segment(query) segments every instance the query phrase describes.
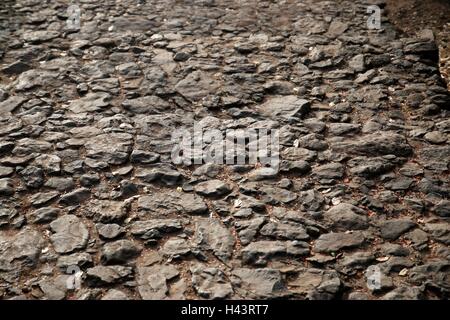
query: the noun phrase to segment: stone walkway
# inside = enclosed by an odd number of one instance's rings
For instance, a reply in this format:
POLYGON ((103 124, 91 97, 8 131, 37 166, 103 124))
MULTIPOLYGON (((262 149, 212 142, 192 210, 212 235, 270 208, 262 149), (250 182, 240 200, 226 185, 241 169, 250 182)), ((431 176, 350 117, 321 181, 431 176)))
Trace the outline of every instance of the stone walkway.
POLYGON ((69 0, 2 0, 0 7, 0 191, 0 299, 211 299, 215 298, 362 299, 447 299, 450 291, 450 176, 450 97, 437 68, 437 50, 432 34, 426 31, 414 38, 401 38, 383 14, 381 31, 367 29, 367 6, 373 2, 383 7, 383 1, 349 1, 127 0, 77 0, 81 12, 80 29, 67 27, 69 0), (173 130, 190 126, 199 121, 206 129, 263 128, 280 131, 281 171, 273 173, 259 165, 173 165, 170 140, 173 130))

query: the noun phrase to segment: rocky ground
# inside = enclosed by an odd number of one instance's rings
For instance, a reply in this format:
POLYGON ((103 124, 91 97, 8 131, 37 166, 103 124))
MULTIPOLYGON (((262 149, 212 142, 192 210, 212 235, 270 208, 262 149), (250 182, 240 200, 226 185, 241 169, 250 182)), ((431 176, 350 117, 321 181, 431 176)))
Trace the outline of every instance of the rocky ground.
POLYGON ((398 29, 406 34, 413 35, 424 29, 432 29, 436 37, 437 43, 439 48, 440 68, 441 75, 445 79, 450 90, 450 0, 429 0, 425 1, 417 0, 386 0, 386 10, 388 18, 398 29))
MULTIPOLYGON (((146 0, 80 0, 81 30, 66 27, 68 0, 2 0, 0 7, 0 227, 0 297, 4 299, 209 299, 221 298, 358 299, 447 299, 450 291, 450 179, 450 97, 438 68, 437 49, 432 32, 424 30, 412 38, 399 34, 383 13, 382 30, 367 29, 367 1, 146 0), (282 164, 278 173, 254 165, 224 166, 209 164, 187 167, 171 163, 169 138, 174 130, 198 121, 208 128, 279 128, 282 164), (380 286, 368 286, 367 270, 380 270, 380 286), (67 285, 75 269, 81 277, 74 289, 67 285)), ((373 2, 384 8, 383 0, 373 2)))

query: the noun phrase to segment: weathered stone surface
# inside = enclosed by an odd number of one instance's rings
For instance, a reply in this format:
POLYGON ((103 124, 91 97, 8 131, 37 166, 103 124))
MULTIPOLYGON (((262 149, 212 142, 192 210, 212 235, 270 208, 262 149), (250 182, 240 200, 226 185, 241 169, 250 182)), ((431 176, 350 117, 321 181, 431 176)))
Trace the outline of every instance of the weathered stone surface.
POLYGON ((126 217, 127 213, 127 209, 125 204, 119 201, 97 200, 93 200, 86 204, 86 215, 93 217, 95 221, 98 221, 103 223, 107 223, 121 221, 126 217))
POLYGON ((216 268, 209 267, 205 267, 201 265, 193 265, 190 270, 192 274, 192 283, 195 290, 197 294, 201 297, 209 299, 223 299, 229 297, 233 292, 232 286, 228 281, 224 273, 220 270, 216 268))
POLYGON ((140 295, 143 300, 156 300, 167 299, 169 295, 169 286, 167 281, 172 279, 179 275, 179 271, 171 265, 156 265, 148 267, 137 267, 137 275, 138 291, 140 295))
POLYGON ((124 133, 111 133, 109 134, 102 134, 91 138, 87 140, 85 145, 86 151, 86 155, 91 158, 96 160, 103 161, 109 164, 116 165, 125 163, 128 159, 129 155, 131 151, 132 137, 130 134, 124 133))
POLYGON ((260 299, 276 297, 282 295, 285 289, 285 285, 282 279, 281 274, 278 270, 267 268, 252 269, 242 268, 236 268, 232 274, 232 282, 239 293, 244 296, 251 299, 260 299))
POLYGON ((147 164, 154 163, 159 160, 160 156, 159 154, 152 152, 148 152, 141 150, 134 149, 131 154, 130 159, 132 163, 143 164, 147 164))
POLYGON ((34 194, 30 199, 31 204, 36 207, 38 207, 50 202, 55 199, 59 196, 59 193, 55 191, 52 191, 48 192, 43 192, 34 194))
POLYGON ((0 169, 0 176, 1 178, 9 176, 13 174, 14 170, 14 169, 9 167, 5 167, 1 166, 0 169))
POLYGON ((286 148, 281 151, 281 157, 284 159, 292 161, 304 160, 305 161, 310 161, 314 160, 317 156, 317 152, 309 150, 305 148, 291 147, 290 148, 286 148))
POLYGON ((81 268, 90 267, 93 265, 93 260, 91 255, 87 253, 75 253, 68 255, 60 256, 57 261, 57 266, 64 272, 68 271, 68 268, 71 267, 77 266, 81 268))
POLYGON ((99 93, 89 93, 84 97, 77 100, 72 101, 69 107, 70 110, 75 113, 79 113, 99 111, 103 108, 107 107, 109 104, 108 100, 112 97, 107 93, 103 93, 97 92, 99 93))
POLYGON ((327 300, 335 298, 341 287, 341 282, 337 272, 312 268, 308 269, 303 268, 296 270, 298 274, 293 280, 289 282, 289 286, 292 286, 294 292, 311 300, 327 300))
POLYGON ((97 223, 96 226, 98 233, 101 238, 109 240, 112 239, 116 238, 124 233, 124 229, 119 225, 114 223, 108 224, 97 223))
MULTIPOLYGON (((30 0, 6 1, 0 15, 0 71, 0 299, 78 299, 82 300, 153 299, 446 299, 450 296, 449 279, 450 146, 449 91, 442 79, 446 68, 437 62, 446 48, 437 48, 434 32, 426 27, 417 34, 400 32, 391 19, 403 4, 385 0, 368 1, 381 7, 382 31, 367 30, 366 1, 234 1, 216 0, 176 1, 174 6, 163 0, 104 0, 101 7, 92 0, 77 1, 82 14, 79 28, 69 25, 73 20, 60 2, 30 0), (373 287, 370 273, 380 271, 380 286, 373 287), (266 150, 264 132, 279 140, 276 147, 270 142, 266 150), (67 288, 66 280, 80 282, 81 288, 74 290, 67 288), (259 137, 251 139, 249 129, 259 137)), ((411 18, 417 22, 421 12, 411 18)))
POLYGON ((219 180, 211 180, 203 182, 202 182, 194 186, 194 188, 195 192, 199 194, 204 196, 215 197, 224 195, 230 192, 231 190, 230 186, 227 184, 219 180))
POLYGON ((314 168, 313 169, 313 173, 317 178, 322 179, 341 179, 343 176, 344 172, 344 168, 341 164, 337 163, 331 163, 329 164, 324 165, 314 168))
POLYGON ((7 196, 13 195, 15 192, 13 182, 11 179, 7 178, 2 178, 4 179, 0 179, 0 195, 7 196))
POLYGON ((248 177, 250 181, 257 181, 267 179, 271 179, 276 177, 278 173, 277 170, 276 170, 272 168, 264 167, 251 171, 248 177))
POLYGON ((178 231, 182 229, 182 221, 175 219, 151 219, 153 220, 137 221, 130 225, 130 230, 131 234, 144 240, 153 239, 157 239, 161 238, 164 234, 173 232, 178 231))
POLYGON ((38 224, 51 222, 57 218, 60 213, 61 215, 61 210, 57 208, 49 207, 44 207, 31 212, 28 218, 34 223, 38 223, 38 224))
POLYGON ((177 83, 174 89, 184 97, 192 101, 198 101, 203 98, 207 96, 209 92, 215 90, 217 83, 209 76, 207 74, 195 71, 186 76, 186 77, 177 83))
POLYGON ((335 231, 360 230, 366 229, 368 226, 368 220, 365 211, 357 207, 347 203, 341 203, 326 211, 324 214, 325 219, 329 220, 332 226, 335 231))
POLYGON ((381 236, 385 239, 394 240, 416 225, 417 224, 408 219, 391 219, 393 220, 388 220, 381 223, 380 224, 380 228, 381 236))
POLYGON ((133 275, 133 270, 131 267, 117 266, 96 266, 86 270, 86 274, 85 281, 88 286, 92 287, 96 287, 109 286, 118 283, 126 281, 131 279, 133 275))
POLYGON ((113 242, 107 243, 103 246, 102 251, 101 259, 104 264, 121 264, 125 263, 134 258, 138 256, 142 248, 129 240, 118 240, 113 242))
POLYGON ((26 101, 26 98, 25 98, 21 96, 12 96, 10 97, 4 101, 0 102, 0 114, 4 114, 7 113, 12 112, 26 101))
POLYGON ((309 246, 307 242, 293 241, 284 242, 280 241, 265 241, 261 240, 261 241, 252 242, 241 250, 242 258, 243 262, 249 264, 262 265, 266 265, 268 260, 275 257, 297 256, 301 256, 309 254, 309 246))
POLYGON ((232 255, 235 243, 235 240, 230 231, 226 228, 218 221, 212 218, 197 218, 195 221, 195 237, 194 242, 200 250, 211 251, 219 259, 225 262, 229 261, 232 255))
POLYGON ((274 97, 265 102, 260 108, 261 113, 269 117, 276 119, 283 118, 288 119, 292 117, 301 117, 308 113, 310 109, 310 104, 307 100, 301 99, 296 96, 290 95, 291 96, 274 97))
POLYGON ((330 252, 335 252, 343 249, 347 249, 357 247, 363 244, 365 239, 364 235, 360 232, 355 232, 351 233, 329 233, 321 235, 316 241, 312 251, 319 252, 323 252, 327 253, 330 252))
POLYGON ((85 248, 89 239, 89 232, 87 228, 83 222, 77 217, 73 215, 65 215, 57 219, 50 224, 50 227, 53 233, 50 237, 50 239, 56 252, 61 253, 69 253, 81 249, 85 248))
POLYGON ((381 299, 386 300, 417 300, 421 298, 422 294, 419 288, 417 287, 399 287, 381 297, 381 299))
POLYGON ((149 195, 141 196, 138 200, 138 208, 143 211, 153 214, 158 217, 175 213, 179 213, 191 215, 203 214, 209 211, 202 198, 192 194, 175 192, 167 193, 162 192, 149 195))
POLYGON ((29 31, 24 33, 22 37, 27 42, 34 43, 38 43, 47 41, 55 38, 59 36, 59 33, 55 31, 46 31, 42 30, 40 31, 29 31))
POLYGON ((56 87, 56 85, 59 81, 57 79, 58 73, 56 72, 43 70, 33 69, 24 72, 20 74, 17 78, 15 82, 15 89, 18 91, 24 91, 36 88, 45 86, 56 87))
POLYGON ((70 281, 69 275, 60 275, 52 279, 46 279, 39 281, 39 287, 44 295, 45 299, 52 300, 63 300, 66 296, 68 290, 67 286, 67 282, 70 281))
POLYGON ((45 182, 45 186, 50 188, 55 189, 61 192, 66 191, 68 191, 74 188, 75 186, 74 180, 70 178, 52 177, 45 182))
POLYGON ((366 177, 373 177, 388 172, 396 166, 388 160, 382 157, 356 157, 347 162, 350 167, 350 172, 355 175, 366 177))
POLYGON ((101 299, 102 300, 130 300, 126 293, 125 293, 122 291, 114 289, 110 289, 101 299))
MULTIPOLYGON (((259 217, 250 220, 242 221, 236 221, 235 223, 235 227, 242 245, 246 245, 250 243, 255 238, 261 227, 264 223, 267 220, 263 217, 259 217)), ((246 210, 250 210, 251 213, 251 209, 243 209, 246 210)))
POLYGON ((191 251, 192 247, 190 243, 184 239, 178 238, 172 238, 165 242, 160 251, 162 254, 170 260, 176 259, 180 259, 187 256, 191 254, 191 251))
POLYGON ((442 200, 438 203, 437 203, 433 210, 438 216, 443 217, 445 218, 450 217, 450 201, 446 200, 442 200))
POLYGON ((73 191, 62 196, 59 202, 63 205, 70 206, 75 205, 79 205, 90 197, 90 193, 89 189, 85 188, 80 188, 73 191))
POLYGON ((38 263, 42 248, 44 247, 45 243, 43 236, 37 231, 27 228, 22 230, 18 233, 12 236, 0 235, 0 278, 7 279, 14 279, 27 270, 34 268, 38 263), (9 275, 10 272, 14 274, 9 275))
POLYGON ((436 240, 446 244, 450 244, 450 225, 444 222, 434 222, 432 223, 427 223, 424 229, 429 233, 430 233, 431 237, 436 240))
POLYGON ((259 232, 264 236, 273 237, 278 239, 297 240, 308 240, 309 236, 304 228, 301 224, 292 223, 281 223, 269 222, 263 226, 259 232))
POLYGON ((159 182, 169 186, 173 186, 180 182, 182 178, 182 174, 178 171, 169 167, 157 167, 155 168, 143 168, 136 171, 136 176, 146 182, 152 183, 153 182, 159 182))
POLYGON ((286 204, 292 202, 297 199, 297 194, 285 189, 274 187, 262 187, 260 189, 263 194, 262 200, 265 202, 272 204, 281 204, 279 203, 286 204))
POLYGON ((387 132, 383 133, 379 133, 366 135, 354 140, 347 142, 339 142, 332 144, 332 149, 338 152, 345 152, 368 156, 375 156, 392 154, 399 156, 408 156, 412 154, 412 147, 407 142, 404 136, 396 133, 387 132))
POLYGON ((131 112, 141 114, 139 113, 148 114, 155 113, 164 112, 170 109, 170 104, 164 100, 156 96, 147 96, 134 99, 128 99, 122 102, 122 106, 127 110, 131 112))
POLYGON ((345 255, 344 257, 338 264, 338 270, 342 273, 349 275, 354 274, 359 270, 367 269, 366 268, 371 262, 375 260, 375 256, 369 252, 356 252, 345 255))

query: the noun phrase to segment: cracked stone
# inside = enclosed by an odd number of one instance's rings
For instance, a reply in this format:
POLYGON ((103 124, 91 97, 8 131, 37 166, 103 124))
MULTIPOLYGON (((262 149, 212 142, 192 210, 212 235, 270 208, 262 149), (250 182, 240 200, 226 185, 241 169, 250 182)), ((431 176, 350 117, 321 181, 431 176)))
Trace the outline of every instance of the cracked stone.
POLYGON ((0 272, 1 270, 0 279, 5 280, 9 279, 16 280, 21 274, 27 270, 33 269, 38 263, 41 251, 45 244, 45 242, 40 232, 28 228, 24 228, 18 233, 12 236, 0 235, 0 272))
POLYGON ((178 184, 182 179, 182 174, 178 171, 174 169, 167 167, 158 167, 156 168, 141 168, 136 171, 136 177, 137 177, 146 182, 152 183, 153 182, 161 182, 166 185, 171 186, 178 184))
POLYGON ((138 291, 140 295, 143 300, 156 300, 167 299, 169 295, 169 286, 166 282, 178 276, 179 272, 174 266, 170 265, 155 265, 148 267, 137 267, 137 275, 138 291))
POLYGON ((228 194, 231 190, 230 186, 227 184, 219 180, 207 180, 209 181, 201 182, 199 183, 194 186, 194 191, 199 194, 204 196, 211 197, 215 197, 222 196, 228 194))
POLYGON ((103 246, 102 251, 101 259, 103 263, 108 265, 115 264, 123 264, 134 258, 138 256, 142 249, 141 247, 135 244, 129 240, 118 240, 116 241, 107 243, 103 246))
POLYGON ((237 290, 241 295, 250 299, 264 299, 276 297, 282 295, 285 289, 285 285, 282 279, 280 271, 278 270, 267 268, 252 269, 242 268, 238 268, 232 271, 232 283, 238 286, 237 290))
POLYGON ((205 267, 199 264, 191 266, 190 270, 192 275, 192 283, 197 294, 201 297, 208 299, 224 299, 230 296, 233 292, 232 287, 223 271, 213 267, 205 267))
POLYGON ((336 252, 343 249, 348 249, 358 247, 364 243, 365 239, 364 235, 360 232, 355 232, 351 233, 329 233, 321 235, 316 241, 312 251, 323 253, 336 252))
POLYGON ((66 215, 60 217, 52 222, 50 225, 50 227, 53 233, 50 237, 50 239, 56 252, 61 253, 68 253, 85 248, 89 239, 89 232, 87 228, 83 222, 77 217, 73 215, 66 215))
POLYGON ((147 96, 134 99, 127 99, 122 102, 122 106, 127 110, 135 114, 148 114, 164 112, 168 111, 171 107, 169 103, 162 99, 156 96, 147 96))
POLYGON ((310 251, 308 243, 299 241, 289 241, 285 242, 279 241, 268 241, 262 240, 260 241, 252 242, 241 250, 242 258, 243 262, 248 264, 261 265, 266 265, 269 259, 274 257, 293 256, 299 256, 308 255, 310 251))
POLYGON ((310 110, 310 104, 307 100, 301 99, 293 95, 287 96, 273 97, 268 100, 260 107, 261 113, 269 117, 276 119, 288 119, 294 117, 302 117, 307 114, 310 110))
POLYGON ((269 222, 261 228, 260 233, 262 235, 278 239, 285 240, 308 240, 309 236, 305 229, 304 229, 302 225, 294 223, 283 223, 269 222))
POLYGON ((170 239, 162 246, 161 251, 162 254, 170 259, 178 259, 187 256, 191 253, 191 245, 186 240, 182 239, 174 238, 175 239, 170 239))
POLYGON ((110 286, 110 285, 126 281, 131 279, 133 275, 133 270, 131 267, 117 266, 96 266, 86 270, 86 275, 84 280, 89 287, 95 287, 110 286))
POLYGON ((217 258, 224 262, 229 261, 232 255, 235 243, 235 240, 229 230, 223 226, 220 222, 215 219, 203 218, 197 218, 195 221, 195 237, 194 242, 200 250, 212 251, 217 258))
POLYGON ((173 219, 151 219, 153 220, 139 221, 135 222, 130 226, 130 230, 131 234, 144 240, 153 239, 157 239, 161 238, 164 234, 182 230, 182 224, 181 220, 173 219))
POLYGON ((103 134, 92 137, 86 141, 85 145, 86 153, 87 157, 97 160, 105 162, 112 165, 117 165, 125 163, 128 159, 131 151, 132 135, 125 133, 111 133, 107 134, 103 134))
POLYGON ((107 240, 115 239, 116 238, 123 234, 125 231, 120 225, 112 223, 110 224, 105 224, 99 223, 97 224, 96 225, 97 231, 100 237, 107 240))
POLYGON ((70 110, 75 113, 79 113, 92 112, 99 111, 109 105, 109 101, 111 98, 110 94, 98 92, 96 93, 89 93, 84 97, 77 100, 72 101, 69 107, 70 110))
POLYGON ((125 204, 119 201, 99 200, 91 200, 86 206, 86 215, 93 217, 95 221, 106 223, 116 222, 124 220, 127 215, 127 208, 125 204))
POLYGON ((322 270, 313 268, 305 269, 307 268, 303 268, 296 270, 298 273, 294 280, 289 282, 289 286, 292 286, 294 292, 298 294, 303 295, 309 299, 314 300, 329 300, 335 298, 341 287, 341 282, 337 272, 335 271, 322 270))
POLYGON ((160 192, 149 195, 141 196, 138 200, 138 209, 156 215, 154 216, 166 215, 174 213, 182 213, 190 215, 200 215, 208 212, 208 208, 202 198, 193 194, 174 192, 168 193, 160 192))

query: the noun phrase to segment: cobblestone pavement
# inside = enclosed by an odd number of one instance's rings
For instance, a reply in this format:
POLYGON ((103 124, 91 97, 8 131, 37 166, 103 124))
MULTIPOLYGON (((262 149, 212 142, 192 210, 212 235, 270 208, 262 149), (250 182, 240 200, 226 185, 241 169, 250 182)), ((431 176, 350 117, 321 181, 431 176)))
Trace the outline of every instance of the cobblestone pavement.
POLYGON ((214 299, 218 298, 357 299, 447 299, 450 291, 450 207, 449 194, 450 130, 449 95, 438 71, 437 50, 432 34, 424 29, 416 38, 403 38, 382 15, 381 31, 367 28, 367 6, 374 3, 383 8, 383 1, 246 1, 226 0, 180 1, 77 0, 81 12, 80 31, 67 24, 76 10, 68 12, 69 0, 2 0, 0 7, 0 175, 0 297, 4 299, 214 299), (173 165, 169 140, 173 130, 199 122, 207 129, 263 128, 280 130, 281 160, 279 172, 258 165, 173 165))

